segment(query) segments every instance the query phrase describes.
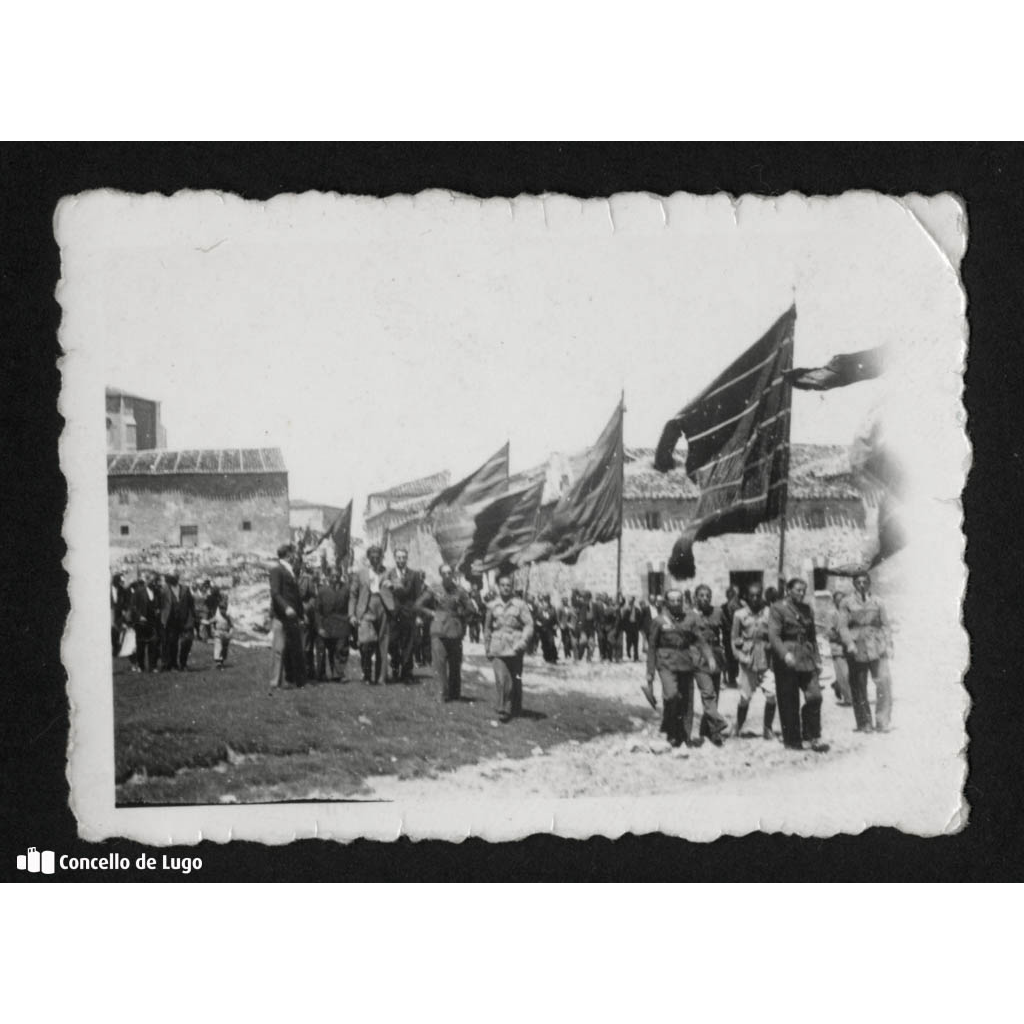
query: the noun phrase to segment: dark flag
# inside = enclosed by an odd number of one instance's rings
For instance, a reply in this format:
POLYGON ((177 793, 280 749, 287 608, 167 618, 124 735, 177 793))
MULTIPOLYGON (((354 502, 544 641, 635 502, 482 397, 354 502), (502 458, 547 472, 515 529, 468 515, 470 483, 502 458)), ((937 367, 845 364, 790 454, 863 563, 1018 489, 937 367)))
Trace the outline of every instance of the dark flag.
POLYGON ((340 568, 347 564, 351 546, 351 534, 353 502, 351 499, 346 508, 341 511, 329 528, 325 536, 330 537, 334 545, 336 567, 340 568))
POLYGON ((430 503, 424 513, 429 514, 440 506, 449 506, 457 503, 464 506, 492 499, 498 489, 507 485, 509 461, 509 444, 508 442, 492 455, 485 463, 461 480, 441 491, 430 503))
POLYGON ((316 548, 321 538, 317 536, 307 523, 300 542, 300 554, 304 555, 308 552, 316 548))
POLYGON ((623 477, 624 458, 623 443, 623 406, 621 401, 595 444, 579 477, 555 504, 549 519, 540 530, 536 540, 520 557, 520 563, 553 560, 574 564, 583 550, 589 546, 614 540, 620 536, 622 525, 623 477))
POLYGON ((886 351, 885 346, 852 353, 840 354, 832 357, 826 365, 818 368, 796 368, 787 372, 786 377, 792 387, 802 390, 813 390, 824 391, 879 377, 884 371, 886 351))
POLYGON ((431 530, 445 562, 456 565, 461 562, 474 536, 474 516, 482 506, 504 492, 508 484, 509 443, 506 443, 480 467, 463 479, 440 492, 427 507, 424 514, 429 517, 431 530))
POLYGON ((464 572, 482 572, 494 569, 508 569, 517 563, 522 552, 534 541, 537 531, 537 518, 546 479, 542 477, 532 485, 499 497, 479 511, 474 518, 475 527, 472 541, 463 558, 462 567, 464 572))
POLYGON ((668 565, 671 574, 680 580, 696 575, 692 547, 696 541, 726 533, 751 532, 760 524, 780 516, 785 504, 788 475, 789 423, 792 389, 784 375, 792 366, 795 305, 688 405, 665 426, 655 454, 655 467, 664 472, 674 466, 673 450, 681 434, 687 436, 686 472, 701 490, 694 520, 674 544, 668 565))

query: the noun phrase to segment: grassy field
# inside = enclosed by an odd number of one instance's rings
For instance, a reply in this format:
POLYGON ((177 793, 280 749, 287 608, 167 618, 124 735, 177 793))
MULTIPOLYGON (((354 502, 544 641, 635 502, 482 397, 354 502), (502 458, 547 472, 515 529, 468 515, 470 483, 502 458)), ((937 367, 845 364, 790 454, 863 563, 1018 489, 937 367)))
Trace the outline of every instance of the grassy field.
POLYGON ((368 687, 359 681, 358 658, 350 656, 347 673, 352 682, 318 684, 270 695, 266 685, 270 656, 268 649, 232 648, 226 669, 214 671, 210 646, 195 644, 188 673, 131 674, 126 660, 116 661, 114 675, 117 804, 250 802, 272 800, 357 798, 367 793, 366 778, 389 774, 405 779, 434 777, 464 765, 495 757, 522 759, 560 744, 633 729, 632 709, 615 699, 561 690, 527 693, 525 716, 506 725, 496 725, 492 676, 487 661, 479 655, 469 657, 464 668, 463 702, 444 704, 430 671, 418 668, 415 684, 368 687))

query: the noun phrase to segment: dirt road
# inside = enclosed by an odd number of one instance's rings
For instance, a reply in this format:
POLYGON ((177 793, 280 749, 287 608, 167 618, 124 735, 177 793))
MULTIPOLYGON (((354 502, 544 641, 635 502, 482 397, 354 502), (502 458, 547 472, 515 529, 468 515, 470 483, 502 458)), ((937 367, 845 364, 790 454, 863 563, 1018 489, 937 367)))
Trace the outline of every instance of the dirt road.
MULTIPOLYGON (((372 779, 373 796, 401 804, 408 832, 415 835, 509 837, 531 822, 545 822, 538 830, 578 835, 662 831, 702 839, 761 830, 823 835, 860 831, 872 825, 888 825, 927 835, 954 830, 962 824, 959 795, 965 768, 960 755, 965 696, 958 679, 940 683, 902 679, 899 665, 894 663, 895 699, 892 731, 881 736, 854 733, 852 709, 839 707, 830 690, 825 694, 822 729, 832 748, 827 754, 793 752, 760 737, 762 698, 756 696, 748 720, 751 736, 728 741, 723 747, 672 750, 657 733, 661 715, 652 712, 640 694, 642 664, 547 667, 532 658, 524 674, 525 704, 540 689, 559 691, 570 701, 574 692, 597 693, 620 700, 634 711, 635 732, 562 745, 526 760, 499 759, 462 767, 439 778, 402 780, 388 775, 372 779)), ((722 690, 722 711, 734 722, 737 690, 722 690)))

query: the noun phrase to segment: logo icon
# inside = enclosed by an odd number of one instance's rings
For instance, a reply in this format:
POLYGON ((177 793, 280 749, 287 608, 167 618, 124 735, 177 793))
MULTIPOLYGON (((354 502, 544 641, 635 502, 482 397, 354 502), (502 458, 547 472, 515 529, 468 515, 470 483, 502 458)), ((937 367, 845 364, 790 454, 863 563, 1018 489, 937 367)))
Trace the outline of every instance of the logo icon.
POLYGON ((31 873, 53 874, 55 870, 55 855, 53 851, 44 851, 40 852, 34 847, 30 847, 26 855, 17 855, 17 870, 26 870, 31 873))

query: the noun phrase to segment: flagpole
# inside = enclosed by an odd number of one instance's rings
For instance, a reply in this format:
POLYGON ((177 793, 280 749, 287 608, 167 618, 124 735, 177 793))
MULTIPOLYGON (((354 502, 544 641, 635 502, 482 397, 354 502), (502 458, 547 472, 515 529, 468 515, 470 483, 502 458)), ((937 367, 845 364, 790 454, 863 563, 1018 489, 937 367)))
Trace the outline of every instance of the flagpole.
POLYGON ((620 457, 620 492, 619 527, 618 531, 617 544, 616 593, 616 601, 622 592, 621 584, 622 562, 622 543, 624 511, 624 387, 620 394, 620 437, 619 441, 620 457))
MULTIPOLYGON (((784 378, 783 387, 787 389, 786 404, 789 410, 789 414, 786 418, 786 440, 784 452, 784 467, 783 478, 785 482, 783 487, 781 509, 779 521, 780 525, 780 536, 778 562, 778 585, 780 596, 785 593, 785 544, 787 520, 792 418, 792 385, 784 378)), ((795 350, 795 319, 791 344, 795 350)), ((795 284, 794 286, 794 312, 795 310, 795 284)))

